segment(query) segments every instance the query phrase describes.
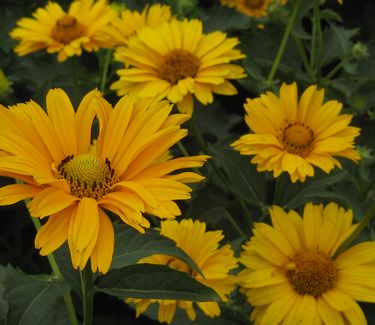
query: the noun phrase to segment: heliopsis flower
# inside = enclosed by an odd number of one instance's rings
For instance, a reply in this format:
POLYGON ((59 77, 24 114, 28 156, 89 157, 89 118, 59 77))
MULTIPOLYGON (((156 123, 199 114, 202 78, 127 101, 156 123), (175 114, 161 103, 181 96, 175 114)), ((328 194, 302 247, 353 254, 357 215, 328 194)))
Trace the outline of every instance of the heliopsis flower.
MULTIPOLYGON (((229 244, 219 247, 219 243, 224 237, 221 231, 206 231, 206 223, 189 219, 185 219, 179 223, 173 220, 169 220, 161 222, 161 234, 175 241, 177 246, 185 252, 196 264, 201 271, 204 277, 198 274, 185 263, 174 257, 166 255, 153 255, 138 261, 141 263, 147 263, 165 265, 182 272, 189 273, 194 279, 215 290, 223 301, 227 301, 227 295, 235 288, 235 276, 229 275, 229 271, 237 267, 237 261, 229 244)), ((159 304, 158 315, 159 322, 164 322, 171 323, 177 307, 184 309, 190 319, 194 320, 196 315, 192 301, 161 300, 155 299, 128 299, 127 302, 132 302, 136 303, 136 309, 137 317, 142 313, 146 311, 150 304, 155 303, 159 304)), ((214 317, 220 315, 220 309, 217 302, 196 302, 200 308, 207 316, 214 317)))
POLYGON ((48 220, 37 233, 35 244, 41 255, 49 255, 67 240, 74 268, 83 269, 90 257, 92 270, 106 273, 111 263, 114 246, 114 233, 107 211, 114 213, 124 222, 141 232, 150 225, 142 213, 148 213, 164 219, 172 219, 181 213, 175 201, 189 199, 191 188, 184 184, 200 181, 203 177, 188 171, 173 173, 178 170, 201 166, 208 156, 198 156, 169 159, 168 149, 187 134, 187 130, 179 127, 189 116, 182 114, 169 115, 172 107, 166 100, 158 102, 153 99, 136 100, 128 96, 123 97, 114 108, 95 90, 88 93, 82 100, 76 113, 66 93, 60 89, 49 90, 46 101, 46 112, 34 101, 9 108, 0 107, 0 175, 22 180, 24 184, 9 185, 0 189, 0 205, 8 205, 24 199, 32 198, 28 206, 31 216, 48 220), (91 140, 92 124, 96 116, 99 123, 99 134, 93 146, 91 140))
POLYGON ((72 56, 77 55, 81 55, 83 49, 87 51, 96 51, 102 47, 107 47, 110 45, 101 38, 108 25, 117 15, 116 11, 111 8, 106 2, 106 0, 77 0, 72 3, 66 13, 57 2, 49 2, 45 8, 38 8, 33 14, 33 18, 22 18, 17 23, 17 27, 11 31, 10 36, 21 42, 16 46, 15 51, 18 55, 23 56, 45 48, 48 53, 58 53, 58 61, 63 61, 72 56))
POLYGON ((172 19, 172 15, 171 11, 170 6, 158 4, 153 4, 153 5, 145 7, 142 12, 134 11, 128 9, 121 11, 121 17, 117 17, 110 25, 106 30, 107 37, 109 42, 112 42, 113 46, 122 45, 126 45, 129 37, 145 26, 155 27, 163 23, 172 19))
POLYGON ((213 93, 228 95, 233 95, 237 93, 236 89, 228 80, 241 78, 245 77, 243 68, 230 62, 246 56, 234 47, 240 42, 235 38, 227 38, 225 34, 218 31, 207 34, 202 34, 202 24, 199 20, 183 21, 172 20, 171 22, 166 22, 153 29, 149 27, 145 27, 134 36, 129 39, 127 47, 119 47, 115 53, 115 59, 124 63, 127 68, 118 70, 119 79, 110 87, 116 91, 119 96, 130 93, 140 97, 157 96, 164 97, 176 104, 180 111, 191 114, 193 109, 193 94, 204 105, 213 102, 213 93))
POLYGON ((310 86, 298 100, 297 88, 296 83, 290 85, 282 84, 279 97, 272 93, 268 92, 255 99, 248 99, 244 106, 246 111, 245 121, 253 133, 245 135, 231 145, 243 155, 255 155, 251 162, 257 165, 257 171, 273 171, 273 176, 277 177, 284 171, 289 172, 292 182, 305 181, 306 176, 314 176, 313 164, 328 173, 336 166, 341 168, 341 163, 333 157, 345 157, 355 161, 361 159, 354 146, 354 138, 358 136, 360 129, 349 125, 353 116, 349 114, 340 114, 343 105, 333 99, 323 104, 324 96, 324 89, 318 90, 316 86, 310 86))
POLYGON ((246 268, 238 274, 242 292, 246 294, 249 303, 255 307, 251 315, 254 324, 351 324, 355 325, 366 324, 365 316, 356 301, 375 302, 375 242, 363 242, 349 248, 335 257, 335 253, 340 245, 352 232, 357 225, 352 225, 352 211, 343 209, 333 202, 325 206, 308 203, 305 207, 302 219, 294 210, 287 213, 278 206, 271 207, 272 226, 264 223, 257 223, 254 228, 254 234, 244 247, 240 261, 246 268))
MULTIPOLYGON (((221 4, 233 8, 233 7, 239 12, 248 16, 253 17, 262 17, 267 15, 270 4, 278 1, 276 0, 220 0, 221 4)), ((287 0, 281 0, 277 2, 279 2, 283 5, 287 3, 287 0)))

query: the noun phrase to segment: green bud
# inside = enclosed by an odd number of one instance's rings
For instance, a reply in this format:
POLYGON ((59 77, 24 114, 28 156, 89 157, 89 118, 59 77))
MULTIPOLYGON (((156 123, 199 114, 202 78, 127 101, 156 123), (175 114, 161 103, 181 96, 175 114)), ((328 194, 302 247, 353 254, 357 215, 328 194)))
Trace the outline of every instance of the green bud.
POLYGON ((190 13, 194 11, 194 10, 197 6, 198 5, 197 0, 176 0, 176 5, 177 13, 182 16, 185 16, 190 13))
POLYGON ((127 9, 127 7, 125 3, 117 2, 112 2, 110 5, 113 9, 120 13, 121 12, 127 9))
POLYGON ((352 47, 351 52, 352 55, 355 60, 360 61, 367 59, 369 56, 369 54, 368 47, 364 44, 360 42, 356 42, 352 47))
POLYGON ((11 83, 7 78, 1 69, 0 70, 0 97, 1 99, 6 97, 11 91, 11 83))

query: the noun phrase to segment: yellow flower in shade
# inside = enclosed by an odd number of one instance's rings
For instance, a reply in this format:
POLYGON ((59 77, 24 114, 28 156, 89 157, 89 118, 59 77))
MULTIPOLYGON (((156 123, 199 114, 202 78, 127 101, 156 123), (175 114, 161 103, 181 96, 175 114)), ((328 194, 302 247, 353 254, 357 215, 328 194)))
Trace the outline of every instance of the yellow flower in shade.
POLYGON ((341 168, 341 163, 333 157, 345 157, 357 162, 361 158, 354 147, 354 138, 358 136, 360 129, 349 125, 353 116, 346 114, 340 114, 343 105, 333 99, 323 104, 324 96, 324 89, 318 90, 316 86, 310 86, 298 100, 297 88, 296 83, 290 85, 282 84, 279 98, 270 91, 254 99, 248 99, 244 106, 246 111, 245 121, 253 133, 245 135, 231 145, 243 155, 255 155, 251 162, 257 165, 257 171, 273 171, 273 176, 277 177, 284 171, 289 173, 292 181, 305 181, 306 176, 314 176, 313 166, 317 166, 328 174, 335 166, 341 168))
POLYGON ((22 180, 24 184, 9 185, 0 189, 0 205, 8 205, 24 199, 33 198, 28 205, 31 216, 48 220, 37 233, 35 244, 41 255, 47 255, 58 249, 67 239, 74 268, 83 269, 90 257, 92 270, 106 273, 111 263, 114 246, 114 237, 112 225, 106 211, 111 211, 124 222, 141 232, 150 225, 142 213, 148 213, 164 219, 171 219, 182 213, 174 201, 189 199, 191 190, 185 183, 199 182, 204 177, 188 171, 174 173, 180 169, 202 166, 208 156, 198 156, 169 159, 168 149, 188 133, 179 126, 188 119, 188 115, 180 114, 169 115, 172 107, 167 101, 157 101, 149 99, 136 100, 126 95, 113 107, 95 90, 88 93, 82 100, 76 113, 66 93, 59 88, 48 92, 46 103, 47 113, 36 103, 32 101, 6 109, 0 105, 0 175, 22 180), (95 116, 99 122, 99 136, 91 146, 91 129, 95 116))
POLYGON ((121 11, 121 17, 117 17, 110 25, 106 32, 108 39, 108 41, 113 43, 113 46, 122 45, 126 45, 129 37, 145 26, 155 27, 163 23, 172 19, 172 15, 171 11, 170 6, 157 4, 153 4, 153 5, 145 7, 142 12, 128 10, 128 9, 121 11))
MULTIPOLYGON (((204 278, 191 269, 187 264, 174 257, 166 255, 154 255, 143 259, 138 262, 143 263, 147 263, 165 265, 182 272, 189 273, 194 279, 215 290, 223 301, 227 301, 227 295, 235 288, 235 276, 229 275, 229 271, 237 267, 237 261, 229 244, 219 247, 219 243, 224 237, 221 231, 206 231, 206 223, 188 219, 183 220, 179 223, 173 220, 169 220, 161 222, 161 234, 175 241, 177 246, 183 250, 196 264, 204 275, 204 278)), ((192 301, 161 300, 153 299, 127 299, 127 302, 131 302, 136 303, 136 309, 137 317, 146 310, 151 303, 159 303, 158 316, 158 321, 171 323, 177 307, 184 309, 190 319, 194 320, 196 315, 192 301)), ((197 302, 197 304, 204 313, 210 317, 220 316, 220 309, 217 302, 197 302)))
POLYGON ((255 224, 253 236, 245 245, 239 261, 246 267, 238 275, 242 291, 247 297, 249 303, 255 307, 251 315, 254 324, 323 324, 327 325, 339 324, 366 325, 366 318, 356 301, 375 302, 375 242, 363 242, 348 249, 334 257, 339 246, 352 232, 356 225, 352 225, 352 211, 343 209, 333 202, 325 206, 308 203, 305 207, 302 219, 294 210, 287 213, 278 206, 271 207, 272 226, 264 223, 255 224))
POLYGON ((233 95, 237 93, 236 88, 227 80, 241 78, 245 76, 243 68, 230 62, 246 56, 234 47, 240 42, 235 38, 227 38, 225 34, 218 31, 207 34, 202 34, 202 24, 199 20, 183 21, 172 20, 171 22, 166 22, 154 29, 145 27, 128 40, 128 47, 120 47, 115 53, 115 59, 124 63, 127 68, 118 70, 119 80, 112 84, 111 88, 117 91, 119 96, 129 93, 142 97, 158 95, 162 98, 166 98, 177 105, 180 111, 191 114, 193 109, 193 93, 199 101, 205 105, 213 102, 213 93, 228 95, 233 95))
POLYGON ((287 4, 287 0, 278 0, 280 1, 274 0, 220 0, 221 4, 229 7, 234 8, 239 12, 248 16, 253 17, 262 17, 267 15, 269 6, 273 3, 278 2, 283 5, 287 4))
POLYGON ((10 36, 21 42, 16 46, 15 51, 18 55, 23 56, 45 48, 48 53, 58 53, 58 61, 63 61, 72 56, 77 55, 81 55, 83 49, 87 51, 96 51, 100 48, 110 46, 101 38, 108 25, 117 15, 116 11, 112 9, 106 2, 106 0, 78 0, 71 3, 68 12, 65 12, 58 3, 53 2, 49 2, 45 8, 38 8, 33 14, 33 18, 22 18, 17 23, 17 27, 11 31, 10 36))

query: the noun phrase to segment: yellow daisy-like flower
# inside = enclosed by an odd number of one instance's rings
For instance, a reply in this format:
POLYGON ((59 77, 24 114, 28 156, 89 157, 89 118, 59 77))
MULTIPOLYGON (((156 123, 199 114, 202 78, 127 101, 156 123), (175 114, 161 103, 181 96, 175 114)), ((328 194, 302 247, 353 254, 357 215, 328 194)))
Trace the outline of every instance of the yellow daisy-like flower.
MULTIPOLYGON (((221 4, 229 7, 234 8, 239 12, 248 16, 253 17, 263 17, 267 15, 269 6, 277 0, 220 0, 221 4)), ((279 4, 285 5, 287 2, 287 0, 279 0, 279 4)))
POLYGON ((82 54, 82 49, 89 51, 96 51, 102 47, 107 47, 110 45, 102 39, 103 33, 109 24, 117 15, 116 11, 111 8, 106 2, 106 0, 79 0, 72 2, 66 13, 57 2, 49 2, 45 8, 38 8, 33 14, 33 18, 22 18, 17 23, 17 27, 11 31, 10 36, 21 42, 16 46, 15 51, 20 57, 45 48, 48 53, 58 53, 58 61, 63 61, 72 56, 82 54))
POLYGON ((352 247, 334 257, 339 246, 352 232, 356 225, 352 225, 352 211, 343 209, 333 202, 324 207, 309 203, 305 207, 302 219, 294 210, 287 213, 278 206, 271 207, 271 218, 273 226, 263 223, 256 224, 250 241, 245 244, 240 261, 246 268, 238 274, 242 290, 246 295, 250 304, 255 307, 251 315, 254 324, 327 324, 341 324, 366 325, 365 315, 355 300, 375 303, 375 242, 363 242, 352 247))
POLYGON ((122 97, 114 108, 95 90, 88 93, 82 100, 76 113, 66 93, 60 89, 49 90, 46 100, 47 113, 36 103, 32 101, 6 109, 0 105, 0 175, 22 180, 24 184, 9 185, 0 189, 0 205, 9 205, 24 199, 33 198, 28 205, 31 216, 48 220, 37 233, 35 244, 41 255, 47 255, 58 249, 67 239, 74 268, 83 269, 90 257, 92 271, 106 272, 111 264, 114 246, 113 228, 106 211, 114 213, 124 222, 141 232, 150 225, 148 221, 142 213, 149 213, 164 219, 171 219, 182 213, 174 201, 189 199, 191 190, 185 183, 199 182, 203 177, 191 172, 173 173, 177 170, 202 166, 208 156, 198 156, 169 159, 168 149, 188 133, 179 126, 190 117, 183 114, 170 115, 172 107, 168 102, 148 99, 137 100, 128 96, 122 97), (91 145, 91 130, 95 116, 99 122, 99 133, 95 145, 91 145))
MULTIPOLYGON (((227 301, 227 295, 235 288, 235 277, 228 274, 231 270, 237 267, 237 261, 229 244, 223 246, 219 248, 219 243, 224 237, 221 231, 206 231, 206 223, 187 219, 180 222, 168 220, 161 223, 161 234, 175 241, 177 246, 183 250, 196 264, 204 275, 203 277, 195 272, 185 263, 174 257, 166 255, 154 255, 143 259, 138 262, 143 263, 148 263, 166 265, 179 271, 188 273, 196 280, 216 291, 223 301, 227 301)), ((159 303, 158 318, 160 322, 164 322, 171 323, 177 307, 184 309, 191 320, 194 320, 196 316, 192 301, 161 300, 153 299, 129 299, 126 301, 136 303, 136 309, 137 317, 146 310, 151 303, 159 303)), ((217 302, 196 302, 200 308, 207 316, 214 317, 220 315, 220 309, 217 302)))
POLYGON ((296 82, 290 85, 282 84, 279 98, 273 92, 268 92, 255 99, 248 99, 244 106, 246 111, 245 121, 253 133, 245 135, 231 145, 243 155, 255 155, 251 162, 257 165, 257 171, 273 171, 273 176, 277 177, 284 171, 289 172, 292 182, 305 181, 306 176, 314 176, 313 164, 328 173, 336 166, 341 168, 340 162, 333 157, 345 157, 357 162, 361 158, 354 147, 354 140, 359 134, 360 129, 349 125, 353 115, 345 114, 340 114, 343 105, 333 99, 323 104, 324 96, 324 89, 318 90, 316 86, 311 86, 298 98, 296 82))
POLYGON ((113 46, 126 45, 130 36, 134 34, 141 29, 146 26, 153 28, 159 25, 172 19, 172 15, 170 6, 158 4, 153 4, 153 5, 145 7, 142 12, 127 10, 121 11, 121 17, 117 17, 110 25, 106 32, 109 42, 112 42, 113 46))
POLYGON ((140 97, 155 96, 165 97, 172 102, 176 103, 180 111, 191 114, 193 110, 193 93, 199 101, 205 105, 213 101, 213 93, 228 95, 233 95, 237 93, 236 88, 227 80, 241 78, 245 76, 243 68, 229 62, 246 57, 234 47, 240 42, 235 38, 227 38, 225 34, 218 31, 207 34, 202 34, 202 24, 199 20, 183 21, 172 20, 155 28, 145 27, 134 36, 129 39, 127 47, 120 47, 115 53, 115 59, 125 64, 129 68, 121 69, 117 72, 120 77, 111 87, 120 96, 130 93, 140 97))

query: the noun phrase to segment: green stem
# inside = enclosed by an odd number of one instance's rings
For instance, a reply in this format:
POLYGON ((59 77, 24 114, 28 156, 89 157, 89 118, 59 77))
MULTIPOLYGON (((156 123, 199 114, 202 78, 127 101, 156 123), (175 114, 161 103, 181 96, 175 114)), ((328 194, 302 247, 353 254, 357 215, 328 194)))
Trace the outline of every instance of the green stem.
POLYGON ((280 46, 278 50, 272 66, 269 74, 266 81, 267 85, 270 85, 273 81, 273 79, 276 73, 280 63, 286 47, 288 41, 299 10, 301 4, 301 0, 295 0, 293 10, 286 29, 283 36, 280 46))
POLYGON ((225 211, 225 215, 233 227, 242 238, 246 238, 246 236, 242 229, 241 229, 235 221, 231 214, 226 210, 225 211))
POLYGON ((100 90, 104 95, 107 81, 108 73, 109 66, 112 58, 112 50, 108 49, 105 55, 102 73, 100 83, 100 90))
POLYGON ((349 237, 340 245, 335 254, 335 256, 337 256, 343 252, 357 237, 363 230, 374 217, 375 215, 375 202, 372 207, 369 209, 364 217, 356 227, 349 237))
MULTIPOLYGON (((71 325, 78 325, 78 321, 76 315, 75 310, 70 292, 66 292, 63 296, 70 322, 71 325)), ((53 254, 50 254, 46 256, 48 260, 54 275, 59 278, 62 278, 63 276, 59 268, 55 258, 53 254)), ((32 217, 31 218, 31 219, 37 231, 41 228, 41 224, 39 219, 32 217)))
MULTIPOLYGON (((182 143, 182 142, 178 141, 180 142, 177 142, 177 145, 182 154, 186 157, 190 157, 189 153, 188 152, 182 143)), ((193 171, 199 175, 201 175, 201 173, 197 168, 193 168, 193 171)))
POLYGON ((72 79, 73 83, 73 90, 74 98, 77 102, 79 100, 78 95, 79 94, 78 92, 79 88, 76 71, 75 70, 75 65, 76 57, 75 59, 74 57, 69 59, 72 79))
POLYGON ((91 270, 91 268, 89 264, 87 264, 83 271, 80 272, 81 278, 82 293, 83 301, 83 313, 84 317, 83 321, 83 325, 92 325, 93 321, 93 307, 94 297, 93 278, 93 274, 91 270))
POLYGON ((342 61, 336 65, 327 75, 325 78, 325 80, 329 81, 342 67, 343 66, 343 62, 342 61))
POLYGON ((300 39, 295 36, 293 37, 298 51, 302 60, 302 62, 303 64, 309 79, 310 79, 311 82, 314 79, 313 72, 310 67, 308 59, 304 45, 301 39, 300 39))
POLYGON ((320 64, 323 48, 322 49, 323 44, 322 35, 321 25, 320 14, 320 0, 315 0, 314 7, 314 18, 315 34, 316 32, 315 39, 317 44, 315 48, 315 52, 311 54, 313 54, 315 62, 316 78, 318 81, 321 75, 321 64, 320 64))

